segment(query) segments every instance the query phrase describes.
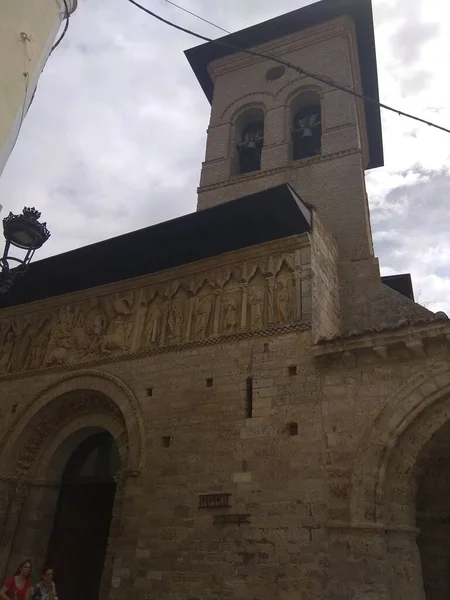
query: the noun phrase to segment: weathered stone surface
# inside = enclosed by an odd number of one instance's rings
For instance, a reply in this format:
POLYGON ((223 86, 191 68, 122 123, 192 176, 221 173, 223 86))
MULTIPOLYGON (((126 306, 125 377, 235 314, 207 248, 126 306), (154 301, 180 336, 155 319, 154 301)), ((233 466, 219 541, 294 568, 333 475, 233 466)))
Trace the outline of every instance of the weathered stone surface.
MULTIPOLYGON (((291 100, 313 83, 289 70, 285 79, 269 83, 264 77, 269 61, 231 56, 212 65, 216 86, 199 198, 200 209, 287 181, 314 206, 312 233, 277 241, 142 278, 0 311, 0 575, 10 571, 27 554, 40 567, 52 528, 62 472, 73 450, 94 431, 107 430, 115 438, 121 461, 100 596, 101 600, 224 600, 443 600, 448 597, 450 437, 450 328, 445 321, 433 321, 429 311, 381 285, 377 260, 373 258, 363 172, 368 157, 363 112, 351 97, 319 85, 324 114, 323 155, 295 164, 290 160, 287 117, 291 100), (232 132, 237 114, 253 103, 266 106, 266 129, 261 172, 239 178, 231 175, 232 132), (229 507, 199 509, 199 495, 229 493, 229 507), (226 515, 250 515, 238 523, 216 518, 226 515)), ((352 22, 345 18, 268 45, 265 51, 289 50, 290 59, 353 86, 360 77, 352 22)))

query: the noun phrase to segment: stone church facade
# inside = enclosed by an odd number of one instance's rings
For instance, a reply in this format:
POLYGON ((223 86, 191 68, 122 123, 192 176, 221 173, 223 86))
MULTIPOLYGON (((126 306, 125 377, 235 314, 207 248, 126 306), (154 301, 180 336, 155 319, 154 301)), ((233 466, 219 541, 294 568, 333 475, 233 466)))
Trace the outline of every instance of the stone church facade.
MULTIPOLYGON (((379 107, 267 60, 206 43, 186 53, 212 107, 197 213, 35 263, 19 285, 0 301, 0 572, 9 575, 25 555, 39 567, 47 559, 55 565, 58 585, 68 598, 184 600, 226 598, 234 600, 443 600, 449 596, 450 525, 448 508, 450 461, 450 329, 446 315, 433 313, 414 302, 408 275, 382 279, 372 245, 364 170, 383 165, 379 107)), ((369 0, 325 0, 229 37, 228 41, 275 55, 374 99, 378 95, 371 5, 369 0)))

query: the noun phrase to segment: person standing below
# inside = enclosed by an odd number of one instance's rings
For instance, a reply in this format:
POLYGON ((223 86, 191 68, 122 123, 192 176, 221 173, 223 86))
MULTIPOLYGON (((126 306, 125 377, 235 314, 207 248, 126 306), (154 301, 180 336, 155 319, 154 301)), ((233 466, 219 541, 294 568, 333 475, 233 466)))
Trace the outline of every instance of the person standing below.
POLYGON ((56 588, 55 584, 53 580, 54 572, 53 568, 49 566, 46 566, 41 573, 41 581, 35 586, 33 595, 32 596, 32 600, 57 600, 56 588))
POLYGON ((14 575, 8 578, 0 592, 0 600, 30 600, 34 591, 30 579, 32 567, 31 561, 27 559, 22 562, 14 575))

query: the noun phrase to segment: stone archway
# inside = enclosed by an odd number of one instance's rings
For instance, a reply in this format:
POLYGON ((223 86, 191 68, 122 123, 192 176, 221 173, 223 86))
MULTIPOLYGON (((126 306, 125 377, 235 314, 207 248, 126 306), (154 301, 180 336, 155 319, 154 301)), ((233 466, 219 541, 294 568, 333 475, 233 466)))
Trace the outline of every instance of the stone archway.
POLYGON ((450 431, 450 373, 447 365, 439 364, 429 373, 420 373, 390 399, 374 424, 357 454, 358 458, 352 481, 351 512, 351 526, 357 529, 371 529, 383 551, 378 558, 380 572, 385 580, 384 594, 376 597, 392 600, 425 600, 424 585, 419 547, 423 545, 419 535, 419 546, 416 539, 423 521, 421 517, 425 507, 426 494, 418 495, 423 486, 431 460, 448 452, 442 442, 450 431))
MULTIPOLYGON (((0 576, 4 574, 25 553, 35 559, 37 566, 43 561, 53 524, 62 474, 69 458, 80 444, 95 432, 106 431, 113 437, 117 446, 122 467, 117 478, 117 490, 113 512, 113 524, 121 519, 124 488, 128 477, 139 476, 144 466, 144 429, 139 404, 130 389, 118 378, 103 372, 89 371, 71 374, 45 387, 23 408, 0 441, 0 480, 3 489, 0 493, 7 496, 2 530, 0 536, 0 576)), ((117 527, 111 529, 103 576, 100 598, 106 598, 111 584, 114 549, 117 543, 117 527)))

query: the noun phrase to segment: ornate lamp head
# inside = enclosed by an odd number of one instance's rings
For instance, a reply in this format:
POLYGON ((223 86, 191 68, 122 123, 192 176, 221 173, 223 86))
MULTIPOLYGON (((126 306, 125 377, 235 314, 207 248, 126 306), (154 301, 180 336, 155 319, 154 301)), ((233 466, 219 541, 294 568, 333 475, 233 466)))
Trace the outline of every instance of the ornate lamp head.
POLYGON ((3 229, 6 242, 16 247, 26 250, 35 250, 41 247, 50 237, 50 233, 47 228, 46 223, 40 223, 38 220, 42 214, 34 208, 25 207, 20 215, 15 215, 11 212, 7 217, 3 219, 3 229))
POLYGON ((4 236, 6 241, 3 256, 0 260, 1 273, 0 274, 0 293, 8 291, 12 286, 16 277, 25 273, 36 249, 40 248, 50 237, 50 233, 45 223, 40 223, 39 220, 41 213, 34 208, 25 207, 20 215, 15 215, 11 213, 3 219, 3 226, 4 236), (11 246, 25 251, 25 255, 21 258, 10 255, 11 246), (15 268, 11 268, 11 263, 15 264, 15 268))

